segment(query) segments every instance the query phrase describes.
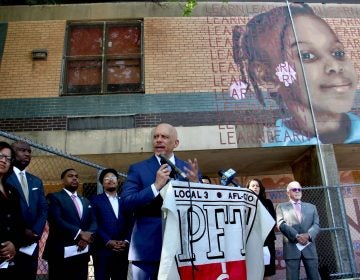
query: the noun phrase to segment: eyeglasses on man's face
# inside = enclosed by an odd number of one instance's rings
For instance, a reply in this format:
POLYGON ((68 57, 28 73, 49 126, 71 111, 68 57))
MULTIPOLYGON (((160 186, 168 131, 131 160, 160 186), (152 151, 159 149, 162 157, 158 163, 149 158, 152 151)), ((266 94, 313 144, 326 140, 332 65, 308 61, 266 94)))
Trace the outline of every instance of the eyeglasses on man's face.
POLYGON ((292 192, 302 192, 302 189, 300 188, 294 188, 290 189, 292 192))
POLYGON ((117 177, 115 176, 107 176, 109 177, 104 177, 103 181, 105 182, 116 181, 117 181, 117 177))
POLYGON ((3 155, 5 154, 0 153, 0 160, 6 159, 4 160, 8 163, 10 163, 12 159, 11 156, 3 155))

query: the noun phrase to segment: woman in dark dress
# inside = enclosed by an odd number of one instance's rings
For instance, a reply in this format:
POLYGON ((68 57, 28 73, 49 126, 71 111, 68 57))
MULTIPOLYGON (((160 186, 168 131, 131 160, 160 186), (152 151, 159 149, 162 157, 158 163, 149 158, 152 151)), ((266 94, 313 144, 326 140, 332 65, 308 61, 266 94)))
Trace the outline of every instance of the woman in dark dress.
POLYGON ((21 246, 25 231, 24 223, 22 222, 20 206, 20 198, 18 193, 14 189, 9 187, 5 182, 7 177, 12 170, 12 160, 14 156, 14 152, 8 143, 0 141, 0 279, 3 280, 17 279, 16 266, 14 262, 14 258, 19 247, 21 246))
MULTIPOLYGON (((265 188, 260 180, 255 178, 249 180, 246 185, 246 189, 247 188, 254 192, 265 207, 274 219, 276 222, 276 213, 273 204, 271 200, 266 198, 265 188)), ((264 279, 270 280, 272 275, 275 275, 276 271, 275 260, 275 242, 276 238, 275 233, 275 225, 269 234, 266 239, 264 243, 264 247, 267 246, 269 250, 270 254, 270 263, 267 265, 265 265, 264 279)))

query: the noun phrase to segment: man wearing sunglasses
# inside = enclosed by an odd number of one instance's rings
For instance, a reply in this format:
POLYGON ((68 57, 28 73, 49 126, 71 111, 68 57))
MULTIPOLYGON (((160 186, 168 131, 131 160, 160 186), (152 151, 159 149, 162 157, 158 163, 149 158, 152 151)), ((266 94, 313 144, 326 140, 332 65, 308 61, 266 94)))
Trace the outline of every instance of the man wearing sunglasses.
POLYGON ((289 198, 289 202, 279 203, 276 209, 277 221, 277 225, 279 229, 283 234, 283 257, 286 263, 286 279, 297 280, 299 279, 300 265, 302 259, 306 273, 308 279, 313 280, 321 279, 318 272, 318 258, 315 243, 315 239, 320 230, 318 213, 315 205, 301 201, 302 195, 302 188, 299 182, 293 181, 288 184, 287 189, 287 194, 289 198))

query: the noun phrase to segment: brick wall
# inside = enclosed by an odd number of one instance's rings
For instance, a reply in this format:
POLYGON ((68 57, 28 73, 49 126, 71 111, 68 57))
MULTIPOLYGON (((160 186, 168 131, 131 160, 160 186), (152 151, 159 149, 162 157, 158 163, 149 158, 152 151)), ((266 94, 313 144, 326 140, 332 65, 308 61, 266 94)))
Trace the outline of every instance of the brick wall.
POLYGON ((50 97, 59 96, 60 75, 64 41, 64 36, 66 21, 34 21, 32 22, 9 22, 3 58, 1 63, 0 74, 0 94, 1 98, 21 98, 50 97), (47 60, 32 60, 31 51, 36 48, 44 48, 48 50, 48 56, 47 60))
POLYGON ((1 120, 0 126, 0 130, 4 130, 9 132, 36 131, 45 131, 62 130, 66 130, 67 126, 66 117, 47 117, 43 118, 25 118, 7 119, 1 120))
POLYGON ((145 18, 144 23, 145 63, 146 74, 145 91, 147 93, 182 92, 209 92, 209 83, 212 82, 212 69, 208 38, 208 31, 206 23, 206 18, 195 18, 174 17, 170 18, 145 18))
MULTIPOLYGON (((231 27, 237 24, 247 23, 248 17, 229 18, 187 17, 150 17, 144 19, 145 94, 172 93, 197 93, 219 91, 227 91, 231 82, 239 76, 239 71, 233 61, 232 56, 231 27)), ((59 97, 62 57, 64 49, 66 21, 32 21, 30 22, 9 22, 4 54, 0 70, 0 98, 59 97), (47 60, 31 60, 31 50, 35 48, 45 48, 49 51, 47 60)), ((357 19, 328 20, 344 42, 358 72, 360 59, 357 51, 359 44, 358 34, 360 29, 356 26, 357 19)))

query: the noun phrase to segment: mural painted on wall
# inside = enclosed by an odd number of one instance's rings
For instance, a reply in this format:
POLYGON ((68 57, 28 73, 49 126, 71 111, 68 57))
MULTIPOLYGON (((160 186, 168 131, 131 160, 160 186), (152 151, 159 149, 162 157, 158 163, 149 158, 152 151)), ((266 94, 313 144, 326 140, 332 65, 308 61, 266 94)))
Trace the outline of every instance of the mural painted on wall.
MULTIPOLYGON (((290 4, 291 16, 287 5, 261 9, 252 16, 234 16, 234 10, 231 17, 208 17, 209 43, 211 50, 214 89, 218 102, 220 143, 225 144, 236 144, 240 146, 279 146, 302 145, 325 143, 360 143, 360 96, 358 79, 360 50, 355 48, 359 46, 360 19, 348 14, 349 18, 321 17, 314 8, 306 4, 290 4), (223 111, 234 113, 232 120, 224 119, 223 111)), ((211 14, 213 10, 209 9, 207 13, 211 14)))

